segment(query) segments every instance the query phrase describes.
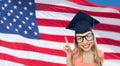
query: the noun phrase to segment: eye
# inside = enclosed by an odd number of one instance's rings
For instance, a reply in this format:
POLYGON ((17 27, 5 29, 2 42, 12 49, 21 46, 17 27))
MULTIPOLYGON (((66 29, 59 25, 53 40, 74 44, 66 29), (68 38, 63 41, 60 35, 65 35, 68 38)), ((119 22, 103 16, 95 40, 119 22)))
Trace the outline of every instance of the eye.
POLYGON ((90 33, 85 36, 87 37, 92 37, 92 34, 90 33))
POLYGON ((78 40, 81 40, 82 38, 83 37, 79 36, 75 38, 78 40))

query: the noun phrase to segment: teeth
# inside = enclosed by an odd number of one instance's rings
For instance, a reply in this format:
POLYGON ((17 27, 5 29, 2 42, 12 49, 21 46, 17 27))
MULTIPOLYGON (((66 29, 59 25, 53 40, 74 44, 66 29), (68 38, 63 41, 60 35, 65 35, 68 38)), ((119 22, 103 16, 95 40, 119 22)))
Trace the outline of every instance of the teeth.
POLYGON ((89 45, 85 45, 82 47, 87 48, 89 47, 89 45))

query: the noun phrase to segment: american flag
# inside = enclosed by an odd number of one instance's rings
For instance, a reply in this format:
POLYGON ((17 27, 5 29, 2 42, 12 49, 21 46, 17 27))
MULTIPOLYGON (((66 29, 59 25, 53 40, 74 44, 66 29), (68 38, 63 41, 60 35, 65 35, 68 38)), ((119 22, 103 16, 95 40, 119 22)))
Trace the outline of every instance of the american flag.
POLYGON ((74 31, 68 30, 64 28, 69 24, 69 23, 76 13, 80 10, 90 15, 95 18, 101 22, 98 26, 94 27, 93 31, 95 34, 98 45, 98 48, 104 51, 105 53, 105 59, 103 65, 104 66, 119 66, 120 64, 120 9, 111 7, 97 6, 99 5, 92 4, 84 0, 34 0, 0 0, 0 50, 0 66, 65 66, 66 62, 66 55, 62 50, 65 44, 64 36, 67 36, 69 42, 72 49, 74 48, 73 40, 74 36, 74 31))

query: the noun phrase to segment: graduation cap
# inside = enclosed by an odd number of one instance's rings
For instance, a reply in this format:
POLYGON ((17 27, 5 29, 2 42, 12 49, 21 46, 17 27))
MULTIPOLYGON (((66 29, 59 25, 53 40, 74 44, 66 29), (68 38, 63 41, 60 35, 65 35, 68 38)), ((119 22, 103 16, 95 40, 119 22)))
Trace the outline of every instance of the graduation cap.
POLYGON ((75 30, 75 34, 81 33, 80 34, 90 31, 92 28, 94 26, 100 22, 90 16, 80 11, 74 16, 74 17, 71 22, 70 22, 66 28, 66 29, 75 30))

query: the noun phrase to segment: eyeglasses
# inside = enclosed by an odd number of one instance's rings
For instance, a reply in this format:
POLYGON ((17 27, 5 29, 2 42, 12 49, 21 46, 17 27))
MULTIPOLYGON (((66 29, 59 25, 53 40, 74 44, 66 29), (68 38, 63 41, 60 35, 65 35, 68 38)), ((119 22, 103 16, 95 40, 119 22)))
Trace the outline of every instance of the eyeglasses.
POLYGON ((75 37, 78 43, 82 43, 84 39, 84 38, 88 41, 95 39, 94 38, 94 34, 92 33, 88 33, 87 35, 83 36, 77 36, 75 37))

